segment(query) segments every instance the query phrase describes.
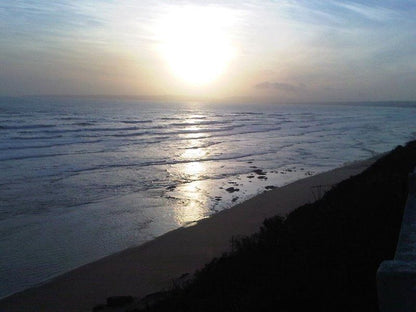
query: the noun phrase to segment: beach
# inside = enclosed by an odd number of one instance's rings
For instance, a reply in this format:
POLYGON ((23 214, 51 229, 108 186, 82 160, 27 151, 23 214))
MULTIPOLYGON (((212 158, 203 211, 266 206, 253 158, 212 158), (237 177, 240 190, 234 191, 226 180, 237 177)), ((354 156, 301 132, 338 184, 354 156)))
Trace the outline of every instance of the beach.
POLYGON ((0 300, 0 311, 89 311, 97 304, 104 303, 107 297, 121 295, 140 297, 171 287, 174 281, 187 274, 191 274, 213 258, 229 250, 232 237, 252 234, 258 230, 264 219, 276 215, 284 216, 303 204, 312 202, 322 195, 323 191, 345 179, 360 173, 375 161, 375 157, 367 160, 352 163, 336 169, 300 180, 282 187, 265 192, 237 205, 198 222, 194 225, 172 231, 138 247, 131 248, 86 265, 62 275, 37 287, 32 288, 0 300))

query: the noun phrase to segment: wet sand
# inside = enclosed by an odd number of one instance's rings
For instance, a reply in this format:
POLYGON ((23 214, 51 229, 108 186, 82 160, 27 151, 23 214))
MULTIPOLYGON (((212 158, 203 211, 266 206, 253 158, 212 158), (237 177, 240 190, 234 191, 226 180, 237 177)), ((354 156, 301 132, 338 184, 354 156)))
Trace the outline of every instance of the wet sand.
POLYGON ((207 219, 202 220, 193 226, 178 229, 170 232, 143 245, 122 251, 64 274, 46 283, 8 297, 0 301, 0 311, 91 311, 96 304, 104 303, 107 297, 121 295, 129 295, 141 297, 170 287, 175 280, 186 273, 192 273, 217 256, 228 250, 232 236, 246 235, 256 232, 265 218, 277 215, 286 215, 301 205, 316 200, 329 187, 361 172, 374 162, 375 158, 357 162, 336 169, 300 180, 285 186, 265 192, 231 208, 220 212, 207 219))

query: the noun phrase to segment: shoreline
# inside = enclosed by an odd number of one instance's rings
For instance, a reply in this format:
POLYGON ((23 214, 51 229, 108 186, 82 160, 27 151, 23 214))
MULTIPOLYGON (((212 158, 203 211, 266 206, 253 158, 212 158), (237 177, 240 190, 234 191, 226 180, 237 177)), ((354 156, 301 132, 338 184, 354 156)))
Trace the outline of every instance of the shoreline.
POLYGON ((356 161, 335 169, 296 181, 281 187, 260 194, 232 207, 200 221, 195 225, 184 227, 171 231, 144 244, 121 251, 58 276, 39 285, 4 298, 0 300, 0 311, 91 311, 92 307, 105 301, 108 296, 129 295, 140 297, 170 287, 174 280, 187 273, 191 274, 215 257, 228 250, 232 236, 248 235, 258 231, 264 219, 276 215, 286 215, 303 204, 315 201, 322 191, 321 187, 335 184, 361 172, 382 155, 365 160, 356 161))

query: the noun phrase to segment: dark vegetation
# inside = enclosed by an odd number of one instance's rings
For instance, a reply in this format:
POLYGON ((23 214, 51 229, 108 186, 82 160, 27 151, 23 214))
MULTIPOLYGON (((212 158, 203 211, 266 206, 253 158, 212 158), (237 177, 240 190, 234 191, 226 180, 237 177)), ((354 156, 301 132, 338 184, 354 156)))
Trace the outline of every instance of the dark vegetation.
POLYGON ((317 202, 300 207, 286 218, 276 217, 266 220, 258 233, 249 237, 233 240, 231 252, 213 260, 197 273, 193 282, 168 292, 163 299, 145 311, 349 311, 378 311, 376 289, 376 271, 381 261, 393 258, 406 199, 408 174, 416 165, 416 140, 403 147, 399 147, 380 159, 363 173, 342 182, 331 189, 317 202))

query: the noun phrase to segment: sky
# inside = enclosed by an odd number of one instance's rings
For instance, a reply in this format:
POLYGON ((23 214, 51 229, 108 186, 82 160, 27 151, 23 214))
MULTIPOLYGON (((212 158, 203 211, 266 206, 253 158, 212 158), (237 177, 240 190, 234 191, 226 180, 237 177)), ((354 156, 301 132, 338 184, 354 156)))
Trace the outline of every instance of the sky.
POLYGON ((37 0, 32 1, 0 0, 0 96, 41 95, 93 95, 132 96, 173 100, 254 101, 263 102, 406 101, 416 101, 416 1, 341 1, 229 0, 217 1, 197 0, 193 1, 105 0, 98 1, 84 0, 63 1, 37 0))

